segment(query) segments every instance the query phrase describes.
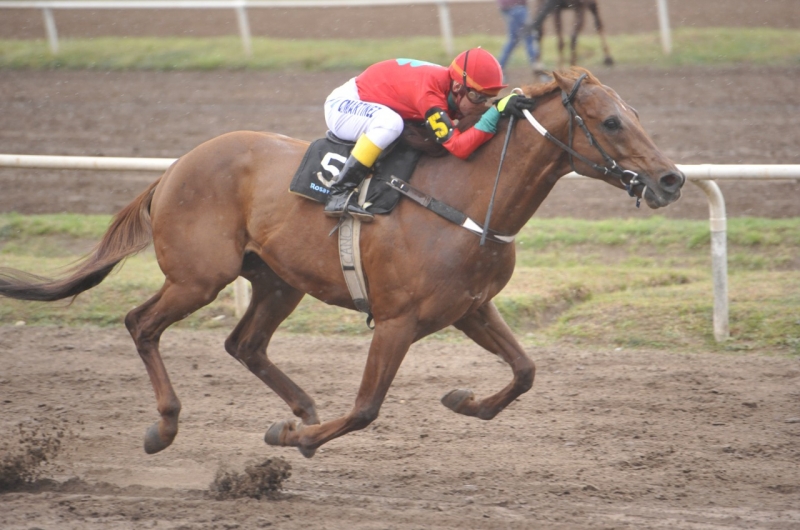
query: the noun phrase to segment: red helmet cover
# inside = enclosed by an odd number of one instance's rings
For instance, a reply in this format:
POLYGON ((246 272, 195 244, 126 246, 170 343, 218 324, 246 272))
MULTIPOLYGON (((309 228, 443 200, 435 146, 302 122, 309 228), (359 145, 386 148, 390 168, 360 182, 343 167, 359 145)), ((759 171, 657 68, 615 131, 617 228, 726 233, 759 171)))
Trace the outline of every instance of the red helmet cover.
POLYGON ((503 73, 500 64, 492 54, 479 47, 470 49, 458 55, 449 66, 449 71, 451 79, 479 92, 486 92, 497 91, 508 86, 503 81, 503 73), (466 76, 464 70, 466 62, 466 76))

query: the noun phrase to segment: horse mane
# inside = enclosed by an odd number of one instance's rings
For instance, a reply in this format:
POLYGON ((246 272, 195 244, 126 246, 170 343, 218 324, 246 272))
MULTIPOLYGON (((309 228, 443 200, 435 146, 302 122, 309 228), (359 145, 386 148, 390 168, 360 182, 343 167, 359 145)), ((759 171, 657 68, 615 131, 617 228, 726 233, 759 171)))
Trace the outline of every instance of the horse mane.
MULTIPOLYGON (((437 142, 433 132, 422 123, 406 120, 401 137, 401 141, 429 156, 436 157, 440 157, 449 154, 449 151, 443 146, 437 142)), ((477 115, 467 116, 459 120, 456 127, 459 131, 463 132, 477 123, 481 116, 480 114, 477 115)))
MULTIPOLYGON (((543 96, 561 89, 555 79, 545 83, 537 83, 523 86, 522 89, 526 97, 535 98, 543 96)), ((600 84, 600 81, 590 72, 584 68, 580 67, 571 67, 567 69, 556 71, 560 78, 573 82, 572 83, 576 82, 581 75, 586 74, 585 82, 592 84, 600 84)))
POLYGON ((448 154, 448 151, 442 145, 437 142, 433 132, 426 128, 424 123, 415 122, 406 120, 404 126, 401 136, 401 141, 429 156, 438 157, 448 154))

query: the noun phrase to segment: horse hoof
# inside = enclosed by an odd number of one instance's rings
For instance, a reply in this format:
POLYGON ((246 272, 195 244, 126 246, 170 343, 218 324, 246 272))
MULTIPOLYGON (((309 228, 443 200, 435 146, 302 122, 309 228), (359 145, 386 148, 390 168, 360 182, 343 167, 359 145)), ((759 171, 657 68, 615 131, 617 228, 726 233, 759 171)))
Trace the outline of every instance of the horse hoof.
POLYGON ((172 439, 166 441, 162 439, 159 433, 159 422, 156 422, 147 429, 144 441, 144 449, 147 454, 154 454, 159 452, 171 445, 172 439))
POLYGON ((449 392, 442 397, 441 402, 443 405, 457 413, 466 414, 465 410, 469 402, 474 401, 474 394, 471 390, 465 389, 457 389, 449 392))
POLYGON ((302 446, 298 446, 298 449, 302 455, 306 458, 312 458, 315 454, 317 449, 313 449, 305 448, 302 446))
POLYGON ((316 454, 316 449, 310 449, 298 444, 288 442, 287 438, 290 434, 300 430, 304 426, 301 424, 299 425, 295 422, 291 420, 284 420, 273 423, 266 432, 264 438, 265 443, 272 446, 296 446, 303 456, 307 458, 311 458, 316 454))
POLYGON ((288 420, 284 420, 273 423, 265 433, 264 440, 266 444, 274 446, 282 446, 291 445, 286 443, 286 435, 295 430, 295 422, 288 420))

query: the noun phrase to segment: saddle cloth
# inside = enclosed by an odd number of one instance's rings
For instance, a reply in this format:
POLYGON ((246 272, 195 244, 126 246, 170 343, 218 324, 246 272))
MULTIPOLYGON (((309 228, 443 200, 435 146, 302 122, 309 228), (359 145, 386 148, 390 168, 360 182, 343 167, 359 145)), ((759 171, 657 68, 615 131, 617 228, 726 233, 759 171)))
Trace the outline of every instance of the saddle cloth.
MULTIPOLYGON (((329 134, 327 137, 315 140, 308 148, 290 184, 290 191, 317 202, 325 203, 330 192, 330 187, 336 180, 355 143, 345 142, 329 134)), ((399 201, 401 193, 385 184, 393 177, 408 182, 422 153, 403 142, 398 142, 386 149, 374 165, 373 175, 370 180, 364 204, 373 214, 388 214, 399 201)))

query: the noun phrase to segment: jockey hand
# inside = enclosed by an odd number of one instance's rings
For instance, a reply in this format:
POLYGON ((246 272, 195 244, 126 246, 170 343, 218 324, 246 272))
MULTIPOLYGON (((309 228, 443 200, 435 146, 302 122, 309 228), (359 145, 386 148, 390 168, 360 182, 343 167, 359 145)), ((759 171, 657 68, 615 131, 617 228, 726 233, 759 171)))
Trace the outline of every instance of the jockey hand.
POLYGON ((494 104, 497 109, 503 117, 512 116, 521 119, 525 118, 522 110, 532 110, 535 105, 535 99, 529 98, 515 94, 511 94, 501 99, 497 100, 494 104))

